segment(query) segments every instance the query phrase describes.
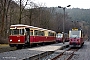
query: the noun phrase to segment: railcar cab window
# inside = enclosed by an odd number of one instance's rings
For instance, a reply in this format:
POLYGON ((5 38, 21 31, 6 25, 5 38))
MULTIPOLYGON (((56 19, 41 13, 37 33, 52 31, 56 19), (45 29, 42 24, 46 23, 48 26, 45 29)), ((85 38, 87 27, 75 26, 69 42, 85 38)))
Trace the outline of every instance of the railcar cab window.
POLYGON ((24 35, 24 29, 10 29, 10 35, 24 35))

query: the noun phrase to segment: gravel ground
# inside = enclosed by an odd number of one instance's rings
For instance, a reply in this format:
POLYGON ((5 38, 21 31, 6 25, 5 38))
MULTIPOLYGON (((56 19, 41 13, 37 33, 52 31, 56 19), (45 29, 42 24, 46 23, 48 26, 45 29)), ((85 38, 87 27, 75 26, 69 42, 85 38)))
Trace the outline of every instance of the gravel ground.
POLYGON ((82 47, 76 52, 75 53, 75 54, 71 60, 90 60, 90 41, 85 41, 85 42, 83 46, 84 47, 82 47))
POLYGON ((8 52, 0 53, 0 60, 14 60, 25 59, 27 56, 27 58, 31 56, 39 53, 44 53, 40 51, 33 51, 25 49, 23 49, 21 50, 12 51, 8 52))

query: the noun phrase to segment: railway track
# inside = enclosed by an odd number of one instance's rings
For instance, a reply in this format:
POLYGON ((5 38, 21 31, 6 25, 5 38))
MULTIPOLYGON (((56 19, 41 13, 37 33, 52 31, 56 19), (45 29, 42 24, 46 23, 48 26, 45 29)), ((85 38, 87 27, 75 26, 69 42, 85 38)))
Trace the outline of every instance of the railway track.
POLYGON ((78 51, 78 48, 74 49, 70 48, 68 48, 64 50, 59 50, 55 51, 50 54, 49 54, 42 58, 42 57, 38 59, 35 60, 69 60, 73 57, 74 53, 74 52, 78 51))
POLYGON ((63 53, 59 55, 52 59, 50 60, 69 60, 73 57, 74 53, 75 52, 79 50, 77 47, 76 49, 74 48, 75 49, 71 48, 67 50, 63 52, 61 52, 63 53))

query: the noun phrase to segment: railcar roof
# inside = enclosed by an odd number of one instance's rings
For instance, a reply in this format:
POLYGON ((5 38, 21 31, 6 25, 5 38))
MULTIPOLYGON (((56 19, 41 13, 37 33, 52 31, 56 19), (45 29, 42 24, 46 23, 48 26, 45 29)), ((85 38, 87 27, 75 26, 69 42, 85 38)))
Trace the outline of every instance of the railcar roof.
POLYGON ((10 28, 12 29, 14 29, 19 28, 17 29, 21 28, 19 29, 26 28, 31 28, 35 26, 24 25, 22 24, 17 24, 15 25, 11 25, 10 28))
POLYGON ((17 24, 15 25, 10 25, 13 26, 29 26, 29 25, 17 24))
POLYGON ((54 32, 56 31, 51 30, 47 30, 50 32, 56 33, 54 32))
POLYGON ((56 31, 45 29, 41 28, 32 26, 21 24, 15 24, 17 25, 12 25, 9 27, 13 28, 17 27, 18 28, 30 28, 38 30, 45 31, 55 32, 56 31))
POLYGON ((43 29, 40 31, 47 31, 49 29, 43 29))

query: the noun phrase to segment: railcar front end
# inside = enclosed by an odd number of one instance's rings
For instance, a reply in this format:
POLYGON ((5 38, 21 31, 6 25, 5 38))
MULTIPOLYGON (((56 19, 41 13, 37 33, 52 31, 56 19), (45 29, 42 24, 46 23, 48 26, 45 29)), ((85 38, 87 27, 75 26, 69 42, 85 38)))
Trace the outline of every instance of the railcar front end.
POLYGON ((59 42, 63 42, 63 34, 59 33, 56 35, 56 42, 61 43, 59 42))
POLYGON ((69 43, 70 47, 81 47, 83 42, 82 39, 83 38, 70 38, 70 39, 69 43))
POLYGON ((26 25, 11 25, 10 28, 9 43, 10 47, 14 47, 14 46, 18 48, 23 48, 21 47, 29 44, 30 44, 30 37, 29 32, 30 32, 29 28, 26 28, 26 25))
POLYGON ((69 33, 69 46, 72 47, 80 47, 84 44, 83 37, 82 30, 76 29, 72 30, 70 30, 69 33))

